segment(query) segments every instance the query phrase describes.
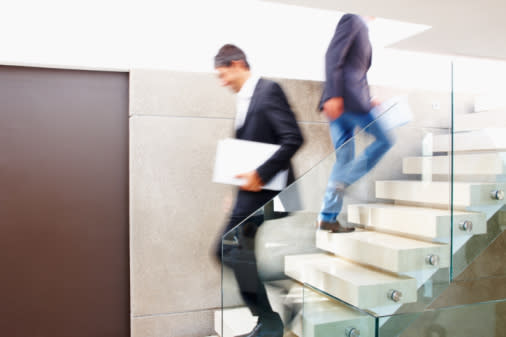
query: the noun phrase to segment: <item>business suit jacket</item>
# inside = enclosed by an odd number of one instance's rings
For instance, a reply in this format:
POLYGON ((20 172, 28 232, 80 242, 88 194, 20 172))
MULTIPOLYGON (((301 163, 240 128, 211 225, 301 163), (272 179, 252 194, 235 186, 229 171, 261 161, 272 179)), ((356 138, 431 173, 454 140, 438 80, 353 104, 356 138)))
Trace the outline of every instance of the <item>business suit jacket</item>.
MULTIPOLYGON (((291 158, 303 143, 303 138, 293 112, 290 107, 283 91, 277 83, 269 80, 259 79, 254 91, 243 126, 236 131, 236 138, 239 139, 281 145, 280 149, 273 154, 267 161, 257 168, 257 173, 265 184, 281 170, 289 169, 288 184, 294 181, 293 171, 290 162, 291 158)), ((239 190, 232 216, 239 217, 244 217, 248 216, 277 195, 279 191, 262 190, 258 192, 251 192, 239 190)))
POLYGON ((340 20, 338 24, 334 35, 327 49, 325 63, 326 79, 323 94, 320 103, 320 110, 322 110, 324 103, 329 99, 335 97, 343 97, 345 112, 349 111, 357 113, 366 113, 371 110, 370 93, 366 74, 371 65, 372 53, 372 49, 369 38, 367 25, 362 18, 354 14, 345 14, 340 20))

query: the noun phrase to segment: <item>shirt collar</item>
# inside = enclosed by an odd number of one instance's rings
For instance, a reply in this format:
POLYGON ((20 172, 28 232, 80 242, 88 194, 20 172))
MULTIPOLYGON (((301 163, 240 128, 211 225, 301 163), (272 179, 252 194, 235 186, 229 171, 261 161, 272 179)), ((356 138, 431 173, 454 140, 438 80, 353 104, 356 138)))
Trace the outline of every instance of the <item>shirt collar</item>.
POLYGON ((243 85, 239 92, 238 91, 238 96, 242 98, 248 98, 252 97, 257 84, 260 78, 261 77, 252 74, 243 85))

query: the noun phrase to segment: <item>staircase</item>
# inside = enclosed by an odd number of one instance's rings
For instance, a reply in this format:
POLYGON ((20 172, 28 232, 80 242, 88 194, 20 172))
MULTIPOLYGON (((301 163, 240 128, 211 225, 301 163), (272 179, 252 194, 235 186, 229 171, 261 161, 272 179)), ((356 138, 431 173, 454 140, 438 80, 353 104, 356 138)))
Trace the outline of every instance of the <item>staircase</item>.
MULTIPOLYGON (((411 177, 404 180, 382 180, 374 182, 376 203, 355 203, 347 205, 347 220, 358 228, 354 233, 333 233, 318 230, 314 240, 319 253, 288 255, 284 257, 284 273, 291 278, 304 286, 343 302, 336 302, 316 305, 310 301, 303 305, 313 309, 304 314, 307 328, 302 336, 331 336, 330 332, 317 332, 333 323, 335 333, 337 325, 343 333, 335 336, 359 336, 349 329, 363 330, 361 336, 375 336, 364 331, 372 331, 365 316, 379 317, 408 312, 421 311, 441 292, 432 292, 433 284, 445 289, 450 283, 453 275, 452 258, 473 236, 485 234, 487 230, 487 222, 505 203, 506 182, 499 182, 498 176, 506 176, 506 128, 480 128, 486 124, 482 119, 498 117, 489 113, 480 118, 479 113, 455 116, 455 127, 453 154, 450 135, 431 135, 432 143, 430 155, 402 158, 402 173, 411 177), (449 173, 453 158, 453 172, 449 173)), ((379 326, 389 320, 382 319, 379 326)))

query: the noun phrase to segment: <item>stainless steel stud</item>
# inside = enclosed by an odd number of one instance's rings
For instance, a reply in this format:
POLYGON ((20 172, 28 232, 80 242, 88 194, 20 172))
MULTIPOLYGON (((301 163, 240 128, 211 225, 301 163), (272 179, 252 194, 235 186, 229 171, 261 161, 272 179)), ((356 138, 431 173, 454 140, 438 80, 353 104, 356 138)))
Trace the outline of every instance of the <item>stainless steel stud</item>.
POLYGON ((426 257, 426 263, 433 266, 438 266, 440 262, 440 257, 437 255, 430 255, 426 257))
POLYGON ((473 228, 473 223, 471 221, 467 220, 463 221, 464 222, 459 223, 459 229, 463 231, 471 232, 473 228))
POLYGON ((502 190, 495 190, 491 192, 491 198, 497 200, 503 200, 504 198, 504 191, 502 190))
POLYGON ((402 292, 395 290, 390 290, 388 294, 388 298, 395 302, 399 302, 401 300, 402 296, 402 292))
POLYGON ((346 328, 345 332, 345 336, 348 337, 359 337, 360 335, 360 331, 358 329, 351 327, 350 328, 346 328))

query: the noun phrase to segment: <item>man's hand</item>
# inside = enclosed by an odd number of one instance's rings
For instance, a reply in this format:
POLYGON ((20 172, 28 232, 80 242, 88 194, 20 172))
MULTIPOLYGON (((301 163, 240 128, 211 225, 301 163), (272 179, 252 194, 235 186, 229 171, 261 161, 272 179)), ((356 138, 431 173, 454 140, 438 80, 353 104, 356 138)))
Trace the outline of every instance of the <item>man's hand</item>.
POLYGON ((382 101, 375 97, 374 97, 372 98, 371 99, 371 103, 372 107, 376 107, 380 105, 381 105, 382 101))
POLYGON ((234 177, 238 178, 242 178, 246 180, 244 184, 240 186, 241 189, 247 191, 257 192, 261 190, 264 184, 261 179, 257 172, 258 171, 253 171, 245 173, 239 174, 234 177))
POLYGON ((344 111, 344 102, 342 97, 333 97, 326 101, 323 106, 323 111, 329 120, 329 121, 333 121, 340 117, 344 111))

